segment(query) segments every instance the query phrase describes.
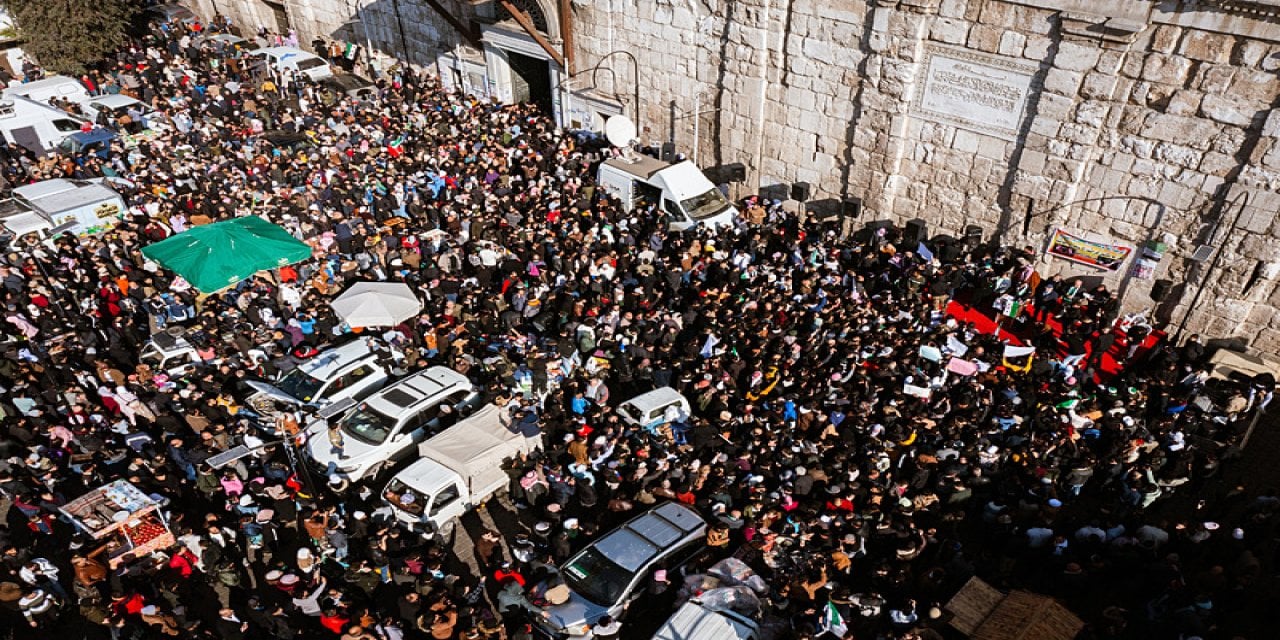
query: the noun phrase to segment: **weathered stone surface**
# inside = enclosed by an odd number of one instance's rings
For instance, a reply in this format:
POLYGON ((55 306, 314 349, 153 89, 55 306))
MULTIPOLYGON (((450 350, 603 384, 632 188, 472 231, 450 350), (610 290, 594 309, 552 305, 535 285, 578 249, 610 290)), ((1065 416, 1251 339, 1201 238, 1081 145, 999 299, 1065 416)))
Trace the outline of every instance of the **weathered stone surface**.
POLYGON ((1179 50, 1179 54, 1193 59, 1214 63, 1229 63, 1234 43, 1234 37, 1227 35, 1203 31, 1189 31, 1182 40, 1179 50))
POLYGON ((1238 126, 1248 126, 1257 111, 1255 106, 1215 94, 1204 95, 1199 112, 1205 117, 1220 123, 1238 126))
POLYGON ((1063 96, 1071 96, 1076 94, 1080 86, 1083 79, 1082 73, 1057 68, 1049 70, 1045 77, 1044 84, 1045 90, 1063 96))
POLYGON ((930 37, 935 40, 950 44, 964 44, 968 38, 969 32, 969 24, 963 20, 950 18, 939 18, 932 23, 930 30, 930 37))
MULTIPOLYGON (((824 198, 846 194, 863 198, 869 218, 922 216, 951 233, 970 223, 992 228, 999 217, 1003 185, 1012 180, 1011 208, 1019 212, 1032 200, 1038 212, 1056 207, 1055 222, 1095 230, 1133 245, 1149 236, 1154 221, 1141 205, 1126 200, 1085 202, 1091 198, 1128 195, 1157 198, 1170 207, 1158 231, 1171 239, 1195 238, 1200 213, 1228 176, 1261 192, 1280 192, 1280 111, 1268 115, 1253 153, 1238 167, 1248 128, 1280 95, 1280 34, 1273 24, 1213 11, 1180 12, 1178 27, 1160 10, 1128 46, 1060 30, 1064 9, 1114 17, 1124 7, 1112 0, 877 0, 873 2, 774 2, 739 0, 729 3, 679 0, 595 2, 572 0, 578 69, 589 68, 613 50, 631 50, 641 62, 642 124, 648 138, 664 142, 670 130, 680 152, 693 151, 695 118, 670 121, 673 100, 678 112, 721 109, 697 119, 702 163, 744 161, 751 176, 763 175, 779 183, 809 180, 824 198), (917 116, 926 74, 925 55, 942 49, 958 58, 1017 63, 1035 75, 1016 131, 995 132, 980 122, 940 124, 917 116), (764 123, 758 121, 761 60, 769 62, 764 123), (764 157, 755 157, 763 131, 764 157), (760 51, 767 30, 769 53, 760 51)), ((1267 261, 1266 290, 1235 309, 1209 308, 1191 324, 1194 330, 1220 326, 1240 330, 1224 317, 1270 318, 1280 307, 1280 256, 1262 257, 1252 243, 1233 256, 1267 261)), ((421 2, 401 2, 412 62, 429 66, 459 40, 449 26, 421 2)), ((332 38, 352 14, 349 0, 291 0, 285 5, 304 42, 317 34, 332 38)), ((391 2, 364 2, 363 14, 376 50, 399 56, 400 38, 391 2)), ((982 105, 1021 104, 1020 88, 974 78, 954 84, 960 100, 982 105)), ((242 25, 273 24, 263 2, 222 1, 218 7, 242 25)), ((1242 222, 1252 235, 1280 248, 1280 219, 1251 212, 1242 222)), ((477 73, 498 92, 511 79, 506 68, 483 69, 484 55, 465 46, 459 57, 481 61, 477 73)), ((1180 242, 1161 265, 1163 277, 1183 278, 1191 242, 1180 242)), ((1229 274, 1213 295, 1236 301, 1254 263, 1245 261, 1238 273, 1229 274)), ((599 90, 629 96, 631 77, 625 66, 599 90)), ((464 22, 489 9, 456 0, 441 0, 464 22)), ((1038 222, 1024 238, 1017 224, 1005 239, 1036 244, 1045 232, 1038 222)), ((568 118, 598 124, 566 95, 568 118)), ((1279 319, 1258 335, 1280 348, 1279 319)), ((211 10, 211 0, 193 0, 201 10, 211 10)), ((1129 297, 1141 298, 1145 289, 1138 285, 1129 297)), ((734 195, 742 195, 755 185, 743 184, 734 195)))
POLYGON ((1099 59, 1101 52, 1100 48, 1073 41, 1064 41, 1059 44, 1058 50, 1053 62, 1057 68, 1075 71, 1085 71, 1093 69, 1099 59))
POLYGON ((1188 73, 1192 67, 1192 62, 1186 58, 1154 53, 1147 56, 1142 69, 1141 75, 1144 80, 1151 82, 1169 84, 1182 84, 1186 79, 1188 73))
POLYGON ((1192 116, 1196 115, 1200 108, 1201 102, 1204 97, 1203 94, 1197 91, 1186 89, 1181 89, 1174 92, 1170 98, 1164 112, 1171 114, 1183 116, 1192 116))
POLYGON ((1013 57, 1020 57, 1022 54, 1027 41, 1027 37, 1015 31, 1006 31, 1001 37, 998 52, 1002 55, 1013 57))
POLYGON ((967 44, 969 48, 985 52, 993 53, 997 51, 1002 33, 1000 29, 988 25, 981 24, 973 26, 970 30, 967 44))
POLYGON ((1176 47, 1182 31, 1180 27, 1172 25, 1161 25, 1156 28, 1151 43, 1151 50, 1160 53, 1171 53, 1176 47))

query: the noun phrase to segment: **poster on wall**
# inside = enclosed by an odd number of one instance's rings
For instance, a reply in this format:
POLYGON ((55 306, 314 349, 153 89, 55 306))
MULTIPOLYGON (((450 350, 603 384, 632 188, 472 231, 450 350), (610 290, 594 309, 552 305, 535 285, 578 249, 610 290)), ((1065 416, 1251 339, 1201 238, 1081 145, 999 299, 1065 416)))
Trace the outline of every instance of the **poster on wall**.
POLYGON ((1049 242, 1046 253, 1050 255, 1113 272, 1118 270, 1123 263, 1133 251, 1132 247, 1116 244, 1108 244, 1087 240, 1056 228, 1049 242))

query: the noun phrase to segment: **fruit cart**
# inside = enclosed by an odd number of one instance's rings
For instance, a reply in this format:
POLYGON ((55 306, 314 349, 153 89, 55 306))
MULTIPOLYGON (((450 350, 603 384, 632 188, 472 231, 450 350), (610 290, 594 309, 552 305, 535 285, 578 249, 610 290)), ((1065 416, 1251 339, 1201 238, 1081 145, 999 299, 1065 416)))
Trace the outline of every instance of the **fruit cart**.
POLYGON ((72 519, 75 525, 95 539, 106 542, 109 566, 113 569, 128 558, 145 556, 175 545, 175 538, 156 500, 125 480, 116 480, 68 503, 59 510, 72 519))

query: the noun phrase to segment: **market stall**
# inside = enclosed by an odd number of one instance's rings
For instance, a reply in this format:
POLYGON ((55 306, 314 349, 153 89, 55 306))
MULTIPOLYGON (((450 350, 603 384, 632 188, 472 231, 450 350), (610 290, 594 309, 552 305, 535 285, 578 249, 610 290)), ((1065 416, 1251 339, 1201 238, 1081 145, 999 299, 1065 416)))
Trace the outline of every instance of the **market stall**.
POLYGON ((174 545, 175 539, 156 500, 125 480, 116 480, 69 502, 60 510, 72 519, 75 525, 95 539, 106 542, 110 568, 114 569, 129 556, 144 556, 174 545))

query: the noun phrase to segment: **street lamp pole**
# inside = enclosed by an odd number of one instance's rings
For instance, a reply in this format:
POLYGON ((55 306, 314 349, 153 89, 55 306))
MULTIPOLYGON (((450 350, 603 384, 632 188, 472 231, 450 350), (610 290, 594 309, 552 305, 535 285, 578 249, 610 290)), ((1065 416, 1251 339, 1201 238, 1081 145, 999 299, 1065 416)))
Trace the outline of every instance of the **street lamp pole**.
MULTIPOLYGON (((1186 309, 1174 335, 1174 344, 1179 341, 1192 314, 1195 310, 1212 274, 1220 261, 1233 231, 1238 223, 1245 208, 1249 205, 1251 192, 1242 189, 1231 201, 1227 206, 1234 206, 1244 197, 1244 202, 1239 205, 1231 224, 1227 228, 1222 242, 1222 246, 1214 250, 1214 255, 1204 274, 1200 279, 1196 292, 1191 302, 1186 309)), ((1213 237, 1217 231, 1215 222, 1215 227, 1210 233, 1207 243, 1211 248, 1213 245, 1213 237)))
MULTIPOLYGON (((615 50, 606 54, 592 67, 572 74, 562 80, 556 88, 562 87, 568 82, 579 75, 586 73, 592 73, 592 88, 599 87, 598 74, 602 69, 605 62, 614 55, 624 55, 630 59, 633 69, 633 119, 639 132, 640 130, 641 110, 640 105, 639 66, 637 58, 631 52, 620 50, 615 50)), ((617 98, 616 73, 610 67, 609 72, 614 76, 612 85, 617 98)))

